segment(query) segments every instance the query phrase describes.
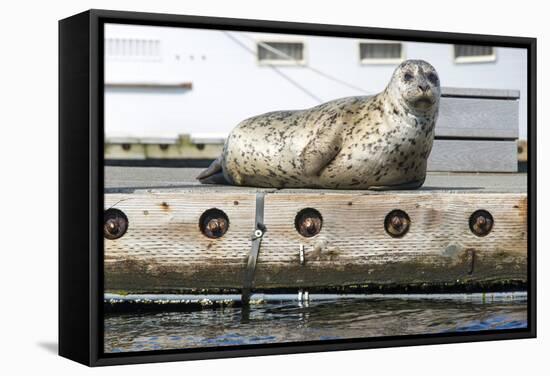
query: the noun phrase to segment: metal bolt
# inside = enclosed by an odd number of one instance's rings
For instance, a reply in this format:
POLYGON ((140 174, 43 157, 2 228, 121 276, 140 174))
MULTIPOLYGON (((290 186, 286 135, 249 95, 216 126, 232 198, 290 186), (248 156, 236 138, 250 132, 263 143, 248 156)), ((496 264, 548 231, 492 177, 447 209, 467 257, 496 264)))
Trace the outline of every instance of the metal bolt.
POLYGON ((484 210, 476 210, 470 217, 469 221, 469 225, 470 229, 474 235, 481 237, 488 235, 491 231, 494 223, 494 220, 492 216, 488 211, 484 210))
POLYGON ((397 209, 390 212, 386 217, 384 223, 386 232, 393 237, 403 237, 408 231, 410 227, 411 221, 407 213, 401 210, 397 209))
POLYGON ((316 230, 316 228, 315 223, 313 218, 309 218, 309 217, 304 219, 303 224, 304 229, 310 234, 315 232, 316 230))
POLYGON ((305 251, 304 246, 305 245, 301 244, 299 250, 299 255, 300 265, 304 265, 305 263, 305 251))
POLYGON ((207 229, 213 233, 219 232, 224 230, 223 229, 225 228, 226 224, 225 220, 222 218, 214 218, 209 221, 207 225, 207 229))
POLYGON ((518 154, 524 153, 523 152, 523 147, 522 146, 518 146, 518 154))
POLYGON ((222 237, 227 231, 229 227, 229 220, 226 214, 222 211, 218 209, 209 209, 202 214, 199 220, 199 227, 202 233, 209 238, 213 238, 213 239, 222 237))
POLYGON ((213 218, 208 221, 206 228, 206 233, 207 231, 209 237, 214 238, 221 237, 225 232, 226 226, 227 228, 227 223, 225 219, 223 218, 213 218))
POLYGON ((126 232, 128 227, 128 219, 126 215, 121 211, 117 209, 111 208, 104 211, 104 237, 110 240, 114 240, 119 238, 123 236, 126 232))
POLYGON ((254 236, 255 238, 259 238, 263 236, 263 231, 259 229, 258 229, 254 231, 254 236))
POLYGON ((307 237, 312 237, 316 235, 321 231, 322 225, 322 219, 321 214, 316 210, 311 208, 307 208, 300 211, 296 216, 295 221, 295 225, 296 229, 302 236, 307 237))

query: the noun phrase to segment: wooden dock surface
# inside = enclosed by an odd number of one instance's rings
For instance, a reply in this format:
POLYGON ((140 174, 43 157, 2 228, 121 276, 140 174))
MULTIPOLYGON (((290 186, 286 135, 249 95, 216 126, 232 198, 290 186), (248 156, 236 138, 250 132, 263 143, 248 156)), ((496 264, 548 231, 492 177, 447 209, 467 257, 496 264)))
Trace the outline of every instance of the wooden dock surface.
POLYGON ((142 293, 177 293, 241 288, 246 264, 251 247, 258 192, 265 192, 264 222, 266 230, 261 243, 255 277, 255 288, 263 290, 286 288, 364 287, 398 285, 492 286, 508 283, 524 283, 527 278, 527 174, 496 174, 430 173, 422 189, 411 191, 352 191, 297 189, 261 189, 245 187, 201 185, 193 179, 201 169, 105 167, 105 208, 119 209, 128 218, 128 229, 123 236, 115 240, 105 239, 105 287, 107 292, 142 293), (199 223, 204 212, 214 208, 223 211, 229 220, 228 231, 221 237, 213 239, 202 234, 199 223), (297 213, 306 208, 316 209, 321 215, 322 225, 319 233, 311 237, 303 237, 296 229, 297 213), (410 220, 409 230, 401 237, 394 237, 387 231, 385 223, 388 214, 397 209, 405 212, 410 220), (486 236, 474 235, 470 219, 473 213, 480 210, 490 213, 494 224, 486 236))
MULTIPOLYGON (((205 185, 198 182, 195 178, 204 168, 156 167, 129 167, 107 166, 105 170, 105 193, 125 191, 156 190, 166 190, 170 189, 179 190, 191 189, 216 190, 264 191, 270 190, 247 187, 227 186, 205 185)), ((451 172, 428 172, 427 178, 424 184, 419 190, 409 191, 391 191, 382 193, 387 195, 392 193, 403 194, 424 191, 451 191, 466 190, 470 192, 496 192, 525 193, 527 189, 527 173, 473 173, 451 172)), ((361 192, 365 194, 378 194, 374 191, 347 191, 351 192, 361 192)), ((326 192, 346 192, 341 190, 329 190, 326 192)), ((310 190, 318 193, 323 190, 310 190)), ((307 191, 307 189, 300 189, 300 191, 307 191)))

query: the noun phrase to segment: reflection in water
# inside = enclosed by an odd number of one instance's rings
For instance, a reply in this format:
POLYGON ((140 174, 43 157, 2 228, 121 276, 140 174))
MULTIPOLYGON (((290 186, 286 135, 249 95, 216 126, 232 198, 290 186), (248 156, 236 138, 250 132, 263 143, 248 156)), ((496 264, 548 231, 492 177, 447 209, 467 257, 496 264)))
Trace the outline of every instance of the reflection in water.
POLYGON ((314 300, 306 304, 300 304, 296 301, 267 303, 254 305, 246 312, 237 307, 207 308, 191 312, 164 312, 132 314, 109 314, 104 318, 104 351, 109 352, 159 350, 300 341, 387 336, 466 331, 523 328, 527 326, 527 310, 526 297, 494 300, 489 302, 484 299, 399 299, 386 297, 366 299, 350 299, 314 300))

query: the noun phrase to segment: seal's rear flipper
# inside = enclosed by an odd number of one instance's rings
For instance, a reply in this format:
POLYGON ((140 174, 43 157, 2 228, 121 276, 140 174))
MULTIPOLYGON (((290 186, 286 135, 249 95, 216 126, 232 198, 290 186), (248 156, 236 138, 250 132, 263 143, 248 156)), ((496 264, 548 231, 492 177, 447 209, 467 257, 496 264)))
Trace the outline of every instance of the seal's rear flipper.
POLYGON ((385 186, 371 186, 367 189, 378 191, 389 190, 410 190, 419 189, 423 184, 425 180, 426 179, 421 179, 423 180, 418 180, 410 182, 395 185, 385 186))
POLYGON ((211 163, 210 166, 199 174, 196 179, 200 181, 203 184, 228 184, 228 183, 223 174, 221 162, 221 157, 219 157, 211 163))

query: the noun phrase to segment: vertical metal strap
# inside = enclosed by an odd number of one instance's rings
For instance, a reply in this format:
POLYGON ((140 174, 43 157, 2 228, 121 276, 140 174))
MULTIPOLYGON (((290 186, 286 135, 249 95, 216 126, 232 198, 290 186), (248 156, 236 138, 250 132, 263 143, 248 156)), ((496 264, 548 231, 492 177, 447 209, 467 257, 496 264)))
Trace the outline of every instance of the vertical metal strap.
POLYGON ((256 195, 256 204, 255 227, 251 238, 252 242, 244 277, 241 301, 243 305, 248 305, 250 300, 250 295, 254 280, 256 265, 263 236, 266 229, 263 223, 264 217, 264 199, 265 193, 259 191, 256 195))

